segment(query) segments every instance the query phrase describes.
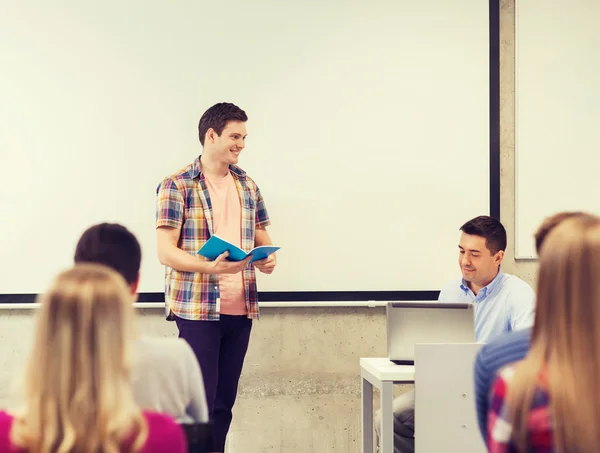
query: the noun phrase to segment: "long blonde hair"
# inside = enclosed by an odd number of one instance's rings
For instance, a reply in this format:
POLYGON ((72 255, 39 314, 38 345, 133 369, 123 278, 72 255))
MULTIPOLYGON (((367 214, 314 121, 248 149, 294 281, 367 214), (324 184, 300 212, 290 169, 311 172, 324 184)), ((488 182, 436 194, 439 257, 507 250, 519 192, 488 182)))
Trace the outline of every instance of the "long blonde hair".
POLYGON ((27 366, 24 384, 25 402, 23 413, 15 418, 11 434, 12 443, 32 453, 118 453, 122 451, 138 451, 147 439, 147 424, 134 401, 129 379, 130 348, 133 332, 132 298, 122 277, 112 270, 98 264, 79 264, 58 276, 47 293, 42 296, 33 349, 27 366))
POLYGON ((555 448, 557 453, 587 453, 600 450, 600 388, 597 381, 600 370, 600 281, 600 220, 594 216, 581 216, 563 221, 548 236, 541 249, 538 277, 536 314, 530 350, 526 357, 517 365, 508 393, 508 403, 512 410, 513 438, 520 452, 527 452, 528 423, 533 397, 542 375, 546 377, 555 448))

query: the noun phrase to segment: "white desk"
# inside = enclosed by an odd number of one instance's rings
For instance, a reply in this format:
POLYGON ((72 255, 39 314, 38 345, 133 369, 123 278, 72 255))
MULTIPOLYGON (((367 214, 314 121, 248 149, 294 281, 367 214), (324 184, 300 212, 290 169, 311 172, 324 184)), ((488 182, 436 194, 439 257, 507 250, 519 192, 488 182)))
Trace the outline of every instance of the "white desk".
POLYGON ((363 453, 373 453, 373 385, 380 390, 381 412, 381 426, 380 453, 393 453, 393 415, 392 411, 393 401, 393 385, 400 383, 414 383, 415 367, 410 365, 397 365, 386 358, 360 358, 362 403, 361 411, 362 421, 363 453))

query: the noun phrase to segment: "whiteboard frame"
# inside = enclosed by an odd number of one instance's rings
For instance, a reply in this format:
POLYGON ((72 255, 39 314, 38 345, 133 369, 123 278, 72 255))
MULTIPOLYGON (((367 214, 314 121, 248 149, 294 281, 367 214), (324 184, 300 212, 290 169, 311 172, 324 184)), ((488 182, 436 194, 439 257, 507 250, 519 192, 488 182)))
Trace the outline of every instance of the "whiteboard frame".
MULTIPOLYGON (((338 306, 342 307, 361 306, 383 306, 388 301, 412 301, 437 300, 440 291, 411 291, 402 290, 398 291, 334 291, 312 292, 282 291, 276 292, 270 291, 257 293, 261 307, 308 306, 338 306)), ((500 220, 500 0, 488 0, 489 40, 489 194, 489 215, 500 220)), ((39 294, 0 294, 0 309, 19 309, 26 306, 33 308, 37 305, 36 300, 39 294)), ((164 293, 152 292, 138 294, 139 303, 135 305, 141 308, 153 307, 164 308, 164 293)))

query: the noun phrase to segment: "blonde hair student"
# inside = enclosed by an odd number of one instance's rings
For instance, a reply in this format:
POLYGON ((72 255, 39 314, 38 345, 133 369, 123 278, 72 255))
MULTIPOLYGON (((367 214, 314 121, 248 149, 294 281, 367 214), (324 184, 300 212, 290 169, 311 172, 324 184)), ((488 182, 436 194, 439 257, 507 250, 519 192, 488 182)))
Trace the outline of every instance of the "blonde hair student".
POLYGON ((39 453, 83 453, 186 452, 185 441, 182 429, 168 416, 152 412, 142 412, 135 403, 129 377, 132 341, 134 333, 132 297, 123 278, 114 271, 102 265, 92 264, 79 264, 57 277, 47 292, 41 297, 33 348, 26 369, 24 384, 25 405, 15 416, 0 411, 0 451, 39 453))
POLYGON ((550 233, 541 248, 538 281, 536 318, 532 333, 530 350, 523 360, 501 370, 492 390, 488 420, 488 447, 491 452, 517 451, 524 452, 586 453, 600 450, 600 391, 598 385, 598 375, 600 371, 600 332, 597 327, 600 321, 600 220, 592 215, 564 220, 550 233))

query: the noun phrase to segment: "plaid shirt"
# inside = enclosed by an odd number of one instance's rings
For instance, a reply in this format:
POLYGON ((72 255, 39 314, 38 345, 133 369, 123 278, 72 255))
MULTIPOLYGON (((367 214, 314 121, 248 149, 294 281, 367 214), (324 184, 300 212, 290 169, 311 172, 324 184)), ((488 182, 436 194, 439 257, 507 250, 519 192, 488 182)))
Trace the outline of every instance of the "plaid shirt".
MULTIPOLYGON (((490 393, 490 402, 487 423, 487 429, 488 449, 489 453, 517 453, 518 451, 512 439, 512 426, 509 416, 509 408, 506 401, 507 394, 515 371, 514 366, 508 366, 500 371, 490 393)), ((546 387, 544 376, 540 376, 540 383, 534 394, 528 418, 528 442, 527 453, 554 453, 552 424, 550 412, 549 397, 546 387)))
MULTIPOLYGON (((198 251, 213 233, 212 207, 204 175, 201 170, 200 156, 192 164, 162 181, 157 190, 156 227, 165 226, 177 228, 181 231, 177 246, 191 255, 196 255, 198 251)), ((165 302, 172 312, 180 318, 192 320, 218 320, 221 316, 217 310, 217 301, 220 296, 218 275, 192 272, 183 272, 166 266, 165 273, 165 302)), ((257 186, 239 167, 231 165, 230 170, 240 196, 241 212, 241 248, 249 252, 254 246, 256 228, 263 228, 269 225, 269 219, 263 199, 257 186)), ((254 266, 249 265, 243 272, 248 318, 258 319, 259 315, 256 279, 254 266)))

